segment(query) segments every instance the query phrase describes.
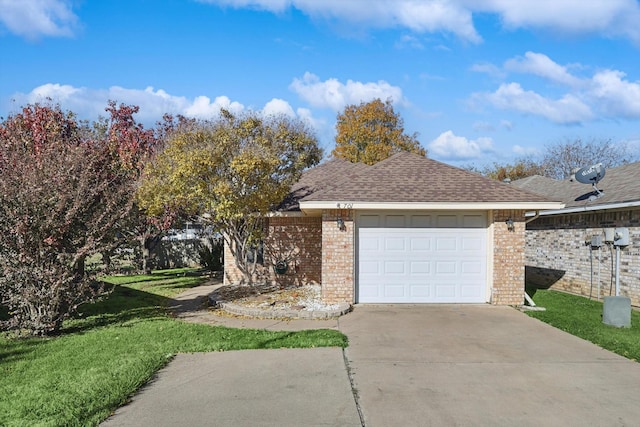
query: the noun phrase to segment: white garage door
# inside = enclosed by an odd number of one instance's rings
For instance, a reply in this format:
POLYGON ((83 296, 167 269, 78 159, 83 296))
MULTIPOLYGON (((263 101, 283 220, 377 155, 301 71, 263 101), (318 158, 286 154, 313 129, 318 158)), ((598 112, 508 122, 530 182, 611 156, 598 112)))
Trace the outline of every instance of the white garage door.
POLYGON ((485 213, 427 213, 383 214, 362 214, 357 217, 358 240, 357 303, 486 303, 487 222, 485 213))

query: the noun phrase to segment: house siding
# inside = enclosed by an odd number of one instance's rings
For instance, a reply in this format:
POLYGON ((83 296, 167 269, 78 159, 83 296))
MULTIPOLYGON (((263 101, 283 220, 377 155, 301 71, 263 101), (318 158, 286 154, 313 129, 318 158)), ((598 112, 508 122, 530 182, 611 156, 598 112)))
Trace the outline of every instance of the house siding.
POLYGON ((633 306, 640 306, 640 209, 629 210, 590 212, 563 215, 543 216, 530 223, 527 227, 526 238, 526 275, 527 285, 536 288, 551 288, 598 299, 611 294, 615 296, 615 278, 612 274, 615 269, 615 247, 604 244, 600 249, 592 248, 590 244, 592 236, 597 235, 603 236, 603 228, 628 227, 630 234, 630 245, 620 249, 620 295, 629 297, 633 306))
MULTIPOLYGON (((271 217, 266 219, 266 223, 264 243, 264 265, 258 265, 253 280, 263 282, 276 283, 286 286, 313 284, 321 283, 322 257, 322 217, 271 217), (288 269, 285 274, 275 274, 274 265, 281 260, 287 261, 288 269)), ((225 242, 224 253, 225 267, 224 284, 242 284, 246 281, 236 264, 230 249, 225 242)))
POLYGON ((498 305, 522 305, 524 300, 525 270, 525 221, 524 210, 495 210, 493 214, 493 282, 491 290, 491 303, 498 305), (508 218, 512 219, 515 227, 514 231, 509 231, 506 222, 508 218))
POLYGON ((328 303, 354 302, 355 241, 354 214, 353 210, 324 210, 322 216, 322 300, 328 303), (336 222, 339 217, 344 221, 344 227, 340 230, 336 222))

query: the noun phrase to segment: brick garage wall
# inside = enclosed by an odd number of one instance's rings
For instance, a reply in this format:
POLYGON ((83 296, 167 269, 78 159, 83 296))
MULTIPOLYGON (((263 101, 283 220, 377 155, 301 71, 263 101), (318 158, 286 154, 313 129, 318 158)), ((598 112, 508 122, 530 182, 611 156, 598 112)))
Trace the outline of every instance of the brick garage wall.
POLYGON ((605 245, 599 249, 591 249, 590 243, 592 235, 603 235, 603 228, 629 227, 631 245, 620 250, 620 294, 629 297, 633 306, 640 306, 640 209, 615 211, 579 213, 568 215, 543 216, 528 224, 526 235, 526 278, 528 286, 540 288, 551 288, 595 298, 601 298, 609 295, 610 288, 615 296, 615 277, 612 285, 612 263, 615 272, 615 248, 605 245), (598 295, 598 284, 601 291, 598 295))
POLYGON ((524 300, 525 268, 525 222, 524 211, 518 210, 498 210, 493 212, 493 283, 491 295, 491 303, 498 305, 521 305, 524 300), (514 221, 515 231, 509 231, 506 222, 509 217, 514 221))
POLYGON ((344 302, 353 303, 354 299, 354 232, 353 210, 323 210, 322 219, 322 298, 325 302, 332 303, 344 302), (337 218, 342 218, 344 222, 344 228, 338 229, 337 218))
MULTIPOLYGON (((266 219, 264 246, 264 265, 258 265, 254 280, 280 284, 289 286, 316 283, 320 283, 322 265, 321 261, 322 249, 322 217, 272 217, 266 219), (274 265, 281 260, 287 261, 288 269, 286 273, 281 275, 274 272, 274 265)), ((236 264, 229 247, 225 244, 224 252, 225 268, 224 281, 225 285, 232 284, 244 283, 244 278, 236 264)))

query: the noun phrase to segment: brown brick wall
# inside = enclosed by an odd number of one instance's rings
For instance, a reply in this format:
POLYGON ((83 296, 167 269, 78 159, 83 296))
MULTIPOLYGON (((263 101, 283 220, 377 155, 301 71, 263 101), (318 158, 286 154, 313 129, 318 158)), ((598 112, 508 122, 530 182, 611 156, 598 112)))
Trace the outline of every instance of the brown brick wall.
POLYGON ((323 210, 322 221, 322 299, 326 302, 332 303, 343 302, 353 303, 354 299, 354 231, 353 210, 323 210), (336 224, 338 216, 344 220, 344 227, 340 230, 336 224))
POLYGON ((539 288, 552 288, 594 298, 601 298, 611 293, 615 296, 615 276, 612 280, 612 264, 615 273, 615 247, 605 245, 599 249, 591 249, 591 238, 595 235, 603 235, 603 228, 629 227, 631 245, 620 249, 620 294, 629 297, 633 306, 640 306, 640 209, 602 212, 588 212, 563 215, 543 216, 528 224, 526 235, 526 278, 528 286, 539 288))
POLYGON ((524 298, 525 268, 525 222, 524 211, 518 210, 498 210, 493 212, 493 283, 491 295, 491 303, 498 305, 522 305, 524 298), (509 217, 514 221, 515 231, 509 231, 505 222, 509 217))
MULTIPOLYGON (((258 267, 254 280, 258 281, 275 282, 284 285, 303 285, 313 283, 320 283, 321 277, 322 233, 321 229, 322 223, 321 217, 271 217, 267 219, 264 243, 264 265, 258 267), (274 266, 280 259, 288 263, 288 271, 282 275, 274 273, 274 266)), ((236 265, 230 250, 225 243, 225 267, 224 284, 231 284, 244 283, 245 280, 236 265)))

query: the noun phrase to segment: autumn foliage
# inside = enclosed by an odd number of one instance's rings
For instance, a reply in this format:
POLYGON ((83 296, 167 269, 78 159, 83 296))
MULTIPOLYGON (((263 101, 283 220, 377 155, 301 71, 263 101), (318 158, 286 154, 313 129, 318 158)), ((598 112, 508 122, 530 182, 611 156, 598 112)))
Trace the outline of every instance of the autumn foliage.
POLYGON ((10 319, 5 326, 23 330, 35 335, 53 334, 59 330, 63 320, 76 311, 81 304, 93 300, 101 291, 101 285, 83 270, 86 258, 118 246, 118 236, 128 225, 134 206, 134 194, 136 183, 147 157, 154 151, 156 140, 151 132, 147 131, 132 118, 138 107, 118 106, 111 102, 107 108, 110 117, 100 126, 92 127, 77 120, 73 113, 63 111, 59 106, 31 104, 0 122, 0 302, 9 309, 10 319))
POLYGON ((383 103, 379 98, 375 100, 357 105, 349 105, 337 117, 336 132, 336 145, 331 154, 335 157, 342 158, 354 163, 360 162, 371 165, 385 159, 398 152, 406 151, 426 156, 426 151, 420 144, 415 133, 410 135, 405 133, 402 119, 394 110, 390 100, 383 103))
POLYGON ((169 138, 165 149, 146 170, 138 194, 138 202, 151 215, 161 214, 170 203, 190 214, 199 216, 221 232, 247 282, 251 282, 255 266, 253 252, 261 237, 262 229, 262 217, 280 203, 289 192, 292 184, 298 180, 303 170, 318 163, 322 156, 316 138, 303 122, 283 116, 262 116, 255 113, 236 115, 224 110, 219 118, 190 124, 177 131, 169 138))

